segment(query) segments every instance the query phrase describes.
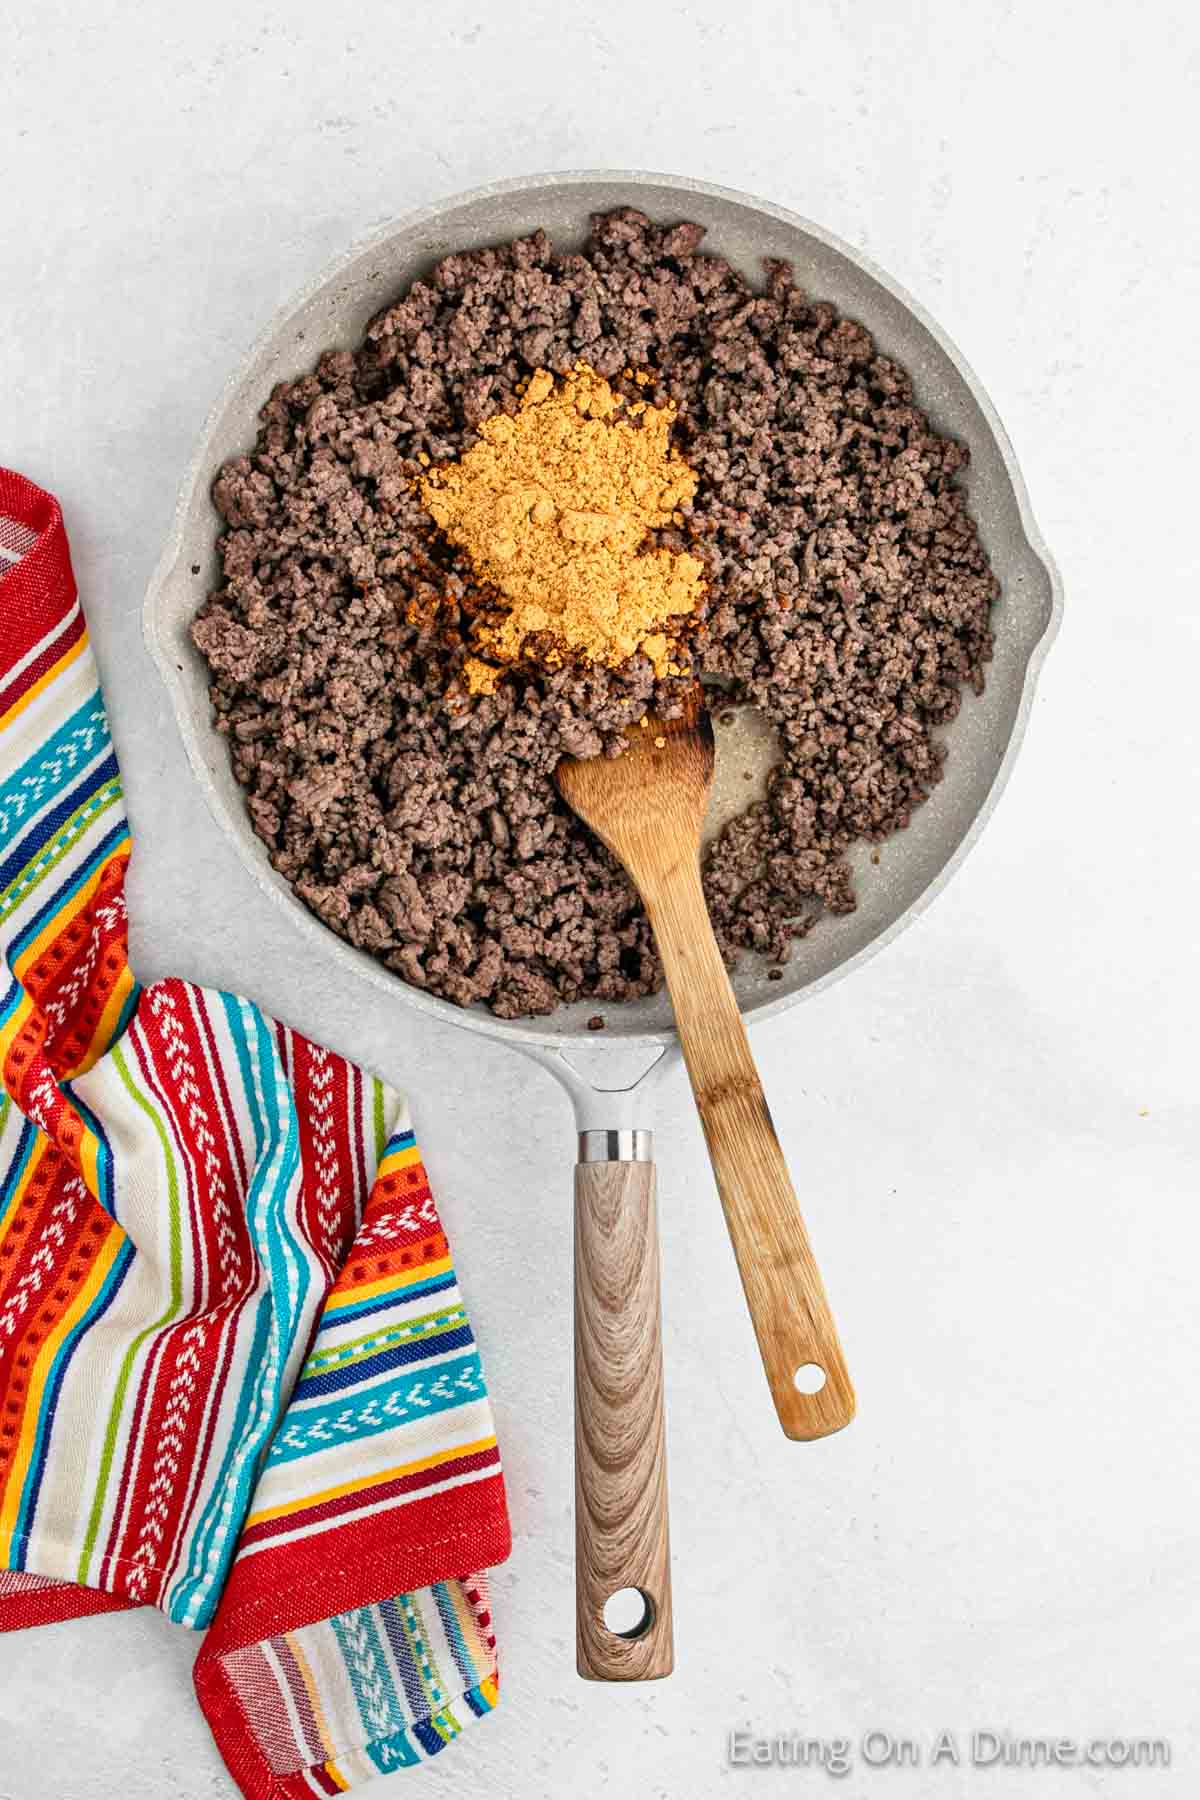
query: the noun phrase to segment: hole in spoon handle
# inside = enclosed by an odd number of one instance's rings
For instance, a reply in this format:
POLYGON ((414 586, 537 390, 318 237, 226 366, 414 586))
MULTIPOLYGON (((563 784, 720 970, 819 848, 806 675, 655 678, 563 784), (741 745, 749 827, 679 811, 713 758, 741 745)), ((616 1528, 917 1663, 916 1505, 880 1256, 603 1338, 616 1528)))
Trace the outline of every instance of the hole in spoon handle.
POLYGON ((812 1317, 814 1295, 805 1294, 798 1331, 795 1311, 772 1300, 764 1303, 760 1292, 750 1306, 760 1350, 780 1425, 788 1437, 806 1442, 832 1434, 848 1425, 855 1415, 855 1395, 831 1318, 822 1303, 815 1322, 812 1317))

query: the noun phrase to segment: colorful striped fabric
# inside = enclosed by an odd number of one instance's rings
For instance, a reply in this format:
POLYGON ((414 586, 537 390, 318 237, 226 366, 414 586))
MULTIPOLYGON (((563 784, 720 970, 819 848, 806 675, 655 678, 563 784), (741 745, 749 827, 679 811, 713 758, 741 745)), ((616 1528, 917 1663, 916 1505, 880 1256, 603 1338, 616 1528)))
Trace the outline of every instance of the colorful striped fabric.
POLYGON ((206 1635, 196 1665, 196 1690, 234 1780, 254 1800, 332 1793, 433 1754, 496 1701, 496 1657, 484 1571, 508 1554, 510 1528, 481 1362, 402 1096, 240 998, 171 979, 140 988, 128 965, 123 881, 130 843, 119 778, 57 503, 18 475, 0 473, 0 1629, 147 1603, 206 1635))

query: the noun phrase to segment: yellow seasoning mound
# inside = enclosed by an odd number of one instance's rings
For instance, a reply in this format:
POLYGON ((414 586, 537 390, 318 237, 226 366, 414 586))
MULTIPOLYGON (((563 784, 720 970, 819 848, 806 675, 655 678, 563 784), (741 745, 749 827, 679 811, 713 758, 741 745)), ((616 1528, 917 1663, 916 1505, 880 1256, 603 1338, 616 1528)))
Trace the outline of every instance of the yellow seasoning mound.
POLYGON ((614 667, 641 650, 660 676, 672 672, 672 641, 703 595, 703 564, 692 554, 644 546, 648 530, 682 522, 679 509, 693 498, 698 477, 668 444, 675 408, 625 401, 585 363, 558 381, 544 368, 530 378, 516 415, 496 414, 480 426, 480 440, 456 462, 440 465, 421 481, 421 500, 439 528, 468 554, 477 575, 497 589, 505 605, 475 622, 473 655, 463 673, 471 692, 491 692, 506 665, 528 656, 527 640, 538 636, 540 660, 554 665, 570 655, 614 667))

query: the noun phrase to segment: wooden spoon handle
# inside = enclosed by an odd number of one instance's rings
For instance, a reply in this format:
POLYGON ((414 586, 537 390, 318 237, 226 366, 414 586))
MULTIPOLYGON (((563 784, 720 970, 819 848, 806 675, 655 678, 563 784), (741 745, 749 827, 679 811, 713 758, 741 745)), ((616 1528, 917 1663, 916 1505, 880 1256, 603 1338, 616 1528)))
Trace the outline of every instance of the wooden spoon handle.
POLYGON ((760 1352, 780 1422, 787 1437, 806 1440, 825 1436, 847 1425, 855 1414, 855 1398, 834 1322, 726 969, 711 927, 697 863, 682 860, 643 890, 671 995, 680 1038, 760 1352), (798 1370, 824 1381, 818 1392, 803 1392, 797 1385, 798 1370))
POLYGON ((575 1177, 574 1281, 575 1309, 575 1485, 577 1668, 583 1678, 608 1681, 646 1680, 668 1675, 674 1667, 661 1342, 659 1264, 653 1163, 615 1161, 578 1164, 575 1177), (641 1628, 624 1635, 609 1629, 604 1620, 605 1603, 621 1589, 639 1589, 646 1603, 641 1628))

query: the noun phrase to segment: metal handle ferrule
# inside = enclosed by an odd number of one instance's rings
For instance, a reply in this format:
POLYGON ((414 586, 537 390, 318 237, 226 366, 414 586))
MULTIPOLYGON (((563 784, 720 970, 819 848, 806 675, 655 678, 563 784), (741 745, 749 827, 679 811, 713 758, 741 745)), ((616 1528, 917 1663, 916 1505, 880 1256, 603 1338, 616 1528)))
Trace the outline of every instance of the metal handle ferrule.
POLYGON ((653 1160, 653 1131, 642 1128, 625 1129, 590 1129, 579 1132, 577 1161, 581 1164, 602 1162, 649 1162, 653 1160))

